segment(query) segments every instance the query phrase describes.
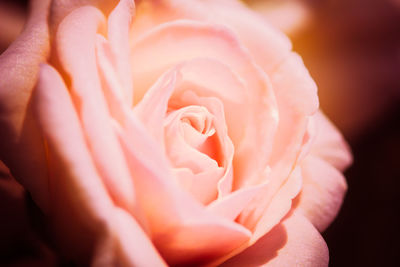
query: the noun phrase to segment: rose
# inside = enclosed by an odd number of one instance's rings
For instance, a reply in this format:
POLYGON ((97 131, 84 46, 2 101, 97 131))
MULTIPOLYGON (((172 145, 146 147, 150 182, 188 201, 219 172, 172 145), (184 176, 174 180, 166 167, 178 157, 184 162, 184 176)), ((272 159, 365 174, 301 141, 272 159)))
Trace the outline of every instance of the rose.
POLYGON ((300 263, 309 266, 327 265, 328 257, 326 245, 318 232, 326 228, 338 212, 346 186, 340 171, 349 164, 350 155, 341 136, 319 111, 316 87, 299 57, 291 51, 289 40, 236 1, 140 1, 135 5, 130 1, 55 1, 51 3, 44 1, 33 2, 32 13, 24 32, 0 59, 1 102, 1 158, 43 211, 46 224, 61 256, 85 264, 155 266, 167 264, 176 265, 256 265, 263 264, 293 266, 300 263))

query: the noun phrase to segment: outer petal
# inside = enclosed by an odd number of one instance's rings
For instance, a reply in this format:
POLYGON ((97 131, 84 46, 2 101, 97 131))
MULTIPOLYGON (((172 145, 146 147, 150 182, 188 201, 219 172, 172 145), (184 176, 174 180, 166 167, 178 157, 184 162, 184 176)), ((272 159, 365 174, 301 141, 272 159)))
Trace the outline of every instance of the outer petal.
POLYGON ((256 243, 241 253, 225 262, 222 266, 250 266, 266 266, 270 267, 291 266, 296 266, 319 267, 328 266, 329 256, 328 249, 325 242, 319 233, 312 225, 311 223, 300 214, 292 213, 278 225, 256 243))
POLYGON ((85 6, 77 9, 70 13, 62 22, 57 33, 57 41, 60 60, 64 68, 71 76, 72 84, 71 88, 74 98, 93 158, 107 186, 112 197, 116 203, 133 213, 136 205, 134 187, 124 155, 117 138, 113 132, 111 116, 108 109, 106 101, 103 94, 99 76, 98 75, 96 61, 96 41, 97 37, 96 33, 104 18, 97 8, 85 6))
POLYGON ((311 149, 311 154, 320 157, 331 164, 339 170, 342 171, 348 167, 352 162, 352 156, 348 145, 339 131, 320 110, 314 117, 317 127, 317 132, 316 136, 315 141, 311 149))
POLYGON ((259 62, 263 62, 268 65, 268 70, 273 70, 288 54, 291 48, 291 44, 288 38, 283 34, 269 25, 261 16, 247 8, 243 4, 236 0, 222 1, 218 0, 194 1, 179 0, 159 1, 150 0, 139 3, 137 17, 132 33, 133 38, 158 24, 177 19, 187 19, 205 21, 215 24, 222 24, 228 27, 237 34, 239 38, 256 58, 259 62))
POLYGON ((48 198, 48 191, 45 155, 42 140, 36 124, 32 116, 30 105, 31 92, 36 82, 39 67, 39 63, 45 61, 49 50, 49 41, 47 25, 47 12, 50 1, 44 1, 39 0, 32 1, 30 17, 24 31, 19 37, 0 57, 0 158, 9 168, 15 178, 30 192, 37 203, 43 210, 47 210, 48 198))
MULTIPOLYGON (((278 127, 273 144, 274 145, 270 161, 272 171, 270 176, 271 182, 266 190, 260 194, 260 201, 254 210, 242 215, 243 222, 250 226, 257 222, 257 231, 261 236, 270 228, 272 221, 278 222, 279 218, 272 216, 268 216, 268 209, 271 209, 270 203, 282 197, 281 193, 274 194, 278 191, 282 184, 289 180, 298 164, 302 152, 306 147, 308 139, 309 117, 318 109, 318 101, 315 84, 309 75, 302 62, 300 57, 296 55, 292 55, 285 59, 271 75, 271 81, 274 87, 276 93, 280 118, 278 127)), ((290 197, 294 198, 299 191, 294 190, 290 197)), ((287 201, 284 209, 280 211, 289 210, 287 201)), ((280 213, 283 217, 286 214, 280 213)))
POLYGON ((50 183, 52 209, 49 217, 55 239, 66 257, 70 257, 85 265, 92 263, 96 266, 109 266, 113 264, 139 265, 149 259, 151 266, 165 266, 157 252, 140 227, 131 216, 114 206, 96 168, 83 134, 78 117, 67 90, 61 78, 55 70, 47 65, 42 65, 41 72, 34 103, 37 115, 47 142, 51 176, 50 183), (140 239, 140 248, 129 240, 140 239), (128 232, 120 232, 123 228, 128 232))
POLYGON ((309 155, 301 164, 302 172, 304 179, 302 191, 299 197, 298 207, 303 213, 314 225, 322 233, 336 216, 342 203, 347 187, 346 182, 341 172, 336 169, 329 163, 317 157, 309 155))
POLYGON ((325 230, 337 214, 342 203, 347 187, 346 182, 341 172, 346 167, 351 163, 352 158, 348 146, 339 132, 327 119, 322 112, 318 112, 312 119, 315 120, 316 128, 315 137, 313 137, 314 141, 311 146, 310 154, 302 161, 301 165, 303 177, 303 186, 302 193, 298 196, 297 203, 298 207, 304 214, 315 226, 320 231, 325 230))

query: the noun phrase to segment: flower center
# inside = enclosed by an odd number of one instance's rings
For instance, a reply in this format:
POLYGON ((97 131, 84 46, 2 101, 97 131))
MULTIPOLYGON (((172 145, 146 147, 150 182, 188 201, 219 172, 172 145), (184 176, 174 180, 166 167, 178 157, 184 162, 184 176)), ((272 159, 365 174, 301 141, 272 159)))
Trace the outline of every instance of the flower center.
POLYGON ((166 143, 167 152, 174 167, 179 168, 190 168, 195 174, 203 171, 211 166, 217 167, 221 167, 221 148, 214 124, 215 117, 205 107, 192 105, 170 112, 167 117, 165 127, 166 138, 169 140, 166 143))

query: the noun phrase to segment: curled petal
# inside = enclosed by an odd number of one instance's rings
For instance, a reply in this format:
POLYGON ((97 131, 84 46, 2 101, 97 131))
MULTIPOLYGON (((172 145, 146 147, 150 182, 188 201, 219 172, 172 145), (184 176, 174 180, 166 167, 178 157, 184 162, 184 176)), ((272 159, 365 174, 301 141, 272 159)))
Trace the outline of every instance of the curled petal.
POLYGON ((179 187, 170 171, 170 167, 166 160, 165 156, 155 142, 147 133, 144 127, 132 113, 126 113, 126 123, 123 128, 117 127, 115 129, 119 136, 130 164, 131 172, 137 187, 137 195, 148 219, 151 236, 154 243, 168 264, 184 264, 196 262, 208 261, 222 256, 248 240, 251 235, 249 231, 240 225, 209 213, 205 210, 203 206, 179 187), (213 238, 217 233, 220 238, 210 245, 209 240, 213 238))
POLYGON ((255 63, 247 51, 232 32, 227 27, 193 21, 179 20, 156 27, 136 41, 132 47, 133 76, 137 82, 135 88, 135 102, 139 101, 149 87, 159 75, 174 65, 201 57, 223 62, 235 73, 240 77, 247 88, 248 98, 248 106, 251 110, 247 121, 243 121, 242 134, 237 142, 233 139, 236 149, 234 162, 237 187, 243 186, 243 180, 255 172, 264 168, 272 146, 272 140, 278 120, 278 116, 274 94, 267 76, 255 63), (256 160, 248 160, 250 154, 257 154, 256 160), (258 143, 257 149, 253 144, 258 143), (157 61, 151 60, 157 57, 157 61))

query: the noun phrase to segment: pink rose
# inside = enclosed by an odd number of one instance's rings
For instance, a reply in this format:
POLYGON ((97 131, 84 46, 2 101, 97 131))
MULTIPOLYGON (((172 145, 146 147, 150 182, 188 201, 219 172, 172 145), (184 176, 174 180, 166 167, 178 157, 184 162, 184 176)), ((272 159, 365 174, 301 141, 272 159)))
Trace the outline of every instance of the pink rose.
POLYGON ((32 1, 32 12, 24 32, 0 58, 0 88, 1 158, 43 211, 52 239, 62 257, 82 264, 127 266, 200 265, 252 266, 267 263, 273 266, 326 266, 328 262, 327 246, 318 232, 325 229, 336 215, 346 190, 346 183, 341 172, 352 159, 342 136, 318 109, 317 89, 298 55, 291 51, 291 43, 286 37, 240 3, 235 1, 166 0, 162 1, 110 1, 32 1))

